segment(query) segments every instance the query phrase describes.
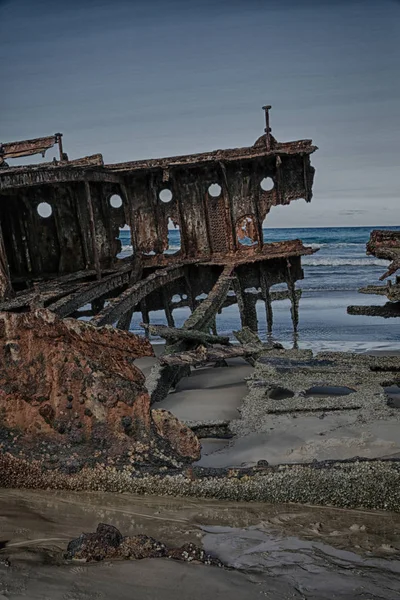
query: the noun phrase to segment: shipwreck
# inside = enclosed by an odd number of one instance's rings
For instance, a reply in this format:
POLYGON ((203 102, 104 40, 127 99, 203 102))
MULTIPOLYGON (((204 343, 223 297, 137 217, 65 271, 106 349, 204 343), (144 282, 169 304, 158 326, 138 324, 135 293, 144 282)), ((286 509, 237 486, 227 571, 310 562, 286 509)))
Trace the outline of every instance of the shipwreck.
POLYGON ((257 302, 264 302, 268 333, 273 329, 273 301, 289 298, 294 333, 298 328, 300 291, 295 283, 303 277, 301 258, 316 251, 297 240, 271 243, 263 236, 263 224, 272 208, 302 198, 311 201, 314 173, 310 155, 317 149, 310 139, 281 143, 272 136, 269 118, 270 105, 265 107, 265 131, 252 146, 181 156, 105 165, 101 154, 71 160, 64 151, 62 135, 0 144, 0 486, 14 487, 81 489, 193 495, 246 500, 307 502, 400 509, 399 461, 315 461, 311 463, 270 465, 264 460, 249 468, 207 468, 196 465, 201 453, 200 439, 210 435, 239 437, 250 429, 268 436, 272 422, 287 427, 288 419, 320 414, 316 435, 325 416, 348 410, 356 423, 392 418, 394 412, 384 403, 383 386, 399 381, 399 360, 366 359, 340 353, 313 356, 311 351, 286 350, 270 340, 265 344, 258 338, 257 302), (162 401, 181 378, 198 365, 219 364, 239 356, 255 367, 237 422, 184 423, 162 407, 162 401), (239 343, 217 333, 216 314, 228 305, 238 304, 242 329, 233 333, 239 343), (167 340, 163 352, 147 377, 134 362, 138 359, 155 355, 149 337, 154 334, 167 340), (12 159, 44 153, 58 144, 59 157, 50 162, 26 166, 13 166, 12 159), (309 397, 308 391, 322 384, 349 386, 348 397, 309 397), (173 253, 169 247, 168 222, 180 228, 180 249, 173 253), (132 253, 121 257, 120 228, 130 229, 132 253), (191 313, 181 328, 175 326, 174 308, 188 307, 191 313), (133 335, 129 330, 133 314, 140 312, 144 335, 133 335), (164 311, 166 325, 151 324, 151 311, 164 311), (375 495, 377 481, 384 482, 385 493, 375 495))
MULTIPOLYGON (((134 311, 140 311, 146 334, 155 333, 175 342, 174 353, 191 349, 202 331, 201 341, 226 344, 230 341, 217 336, 215 316, 226 305, 238 303, 242 327, 257 332, 256 302, 261 298, 264 302, 269 333, 273 326, 272 301, 286 297, 290 298, 293 327, 297 331, 300 292, 295 289, 296 280, 302 279, 301 256, 315 252, 299 240, 271 243, 263 240, 263 223, 272 207, 287 204, 299 198, 311 201, 314 172, 309 156, 316 150, 310 139, 279 144, 272 135, 269 120, 270 106, 265 106, 266 125, 264 134, 250 147, 222 150, 199 154, 105 165, 100 154, 70 161, 62 148, 62 134, 2 145, 0 177, 0 311, 20 316, 40 307, 60 318, 89 316, 92 327, 111 326, 128 331, 134 311), (9 167, 7 159, 44 152, 57 143, 59 147, 59 160, 37 166, 9 167), (179 226, 181 243, 180 251, 168 253, 168 220, 179 226), (192 313, 177 337, 172 310, 187 305, 192 313), (132 255, 121 259, 120 227, 130 227, 132 255), (149 312, 163 309, 170 331, 153 327, 149 322, 149 312), (285 283, 288 291, 271 291, 273 285, 285 283)), ((150 382, 153 401, 162 399, 182 371, 175 365, 165 364, 155 382, 150 382)), ((220 359, 247 350, 226 348, 216 352, 220 359)))

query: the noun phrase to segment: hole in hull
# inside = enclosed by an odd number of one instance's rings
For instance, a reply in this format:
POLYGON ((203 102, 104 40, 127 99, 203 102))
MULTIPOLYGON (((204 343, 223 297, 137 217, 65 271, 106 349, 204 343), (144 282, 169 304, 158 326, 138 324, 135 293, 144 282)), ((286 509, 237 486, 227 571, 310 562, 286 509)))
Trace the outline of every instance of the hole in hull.
POLYGON ((176 223, 169 216, 167 225, 168 231, 168 246, 164 253, 167 254, 171 254, 175 253, 180 250, 181 246, 181 242, 180 229, 179 225, 176 223))
POLYGON ((159 193, 159 198, 162 202, 167 203, 169 203, 171 200, 172 202, 173 195, 170 189, 167 188, 163 188, 159 193))
POLYGON ((245 215, 238 219, 236 223, 236 233, 238 241, 241 245, 248 246, 253 246, 258 244, 258 232, 255 219, 253 215, 245 215))
POLYGON ((214 183, 210 185, 208 189, 208 192, 211 197, 216 198, 220 196, 222 191, 222 189, 220 185, 216 183, 214 183))
POLYGON ((129 225, 125 224, 124 226, 119 228, 119 235, 117 239, 121 249, 117 256, 118 259, 122 259, 133 255, 133 247, 131 241, 131 237, 129 225))
POLYGON ((52 214, 53 210, 50 204, 46 202, 41 202, 37 207, 37 211, 40 217, 45 218, 49 218, 52 214))
POLYGON ((119 195, 115 194, 110 197, 109 202, 111 207, 116 209, 121 207, 123 202, 121 197, 119 195))
POLYGON ((263 191, 271 191, 274 187, 274 182, 272 178, 270 177, 266 177, 260 182, 260 186, 263 191))

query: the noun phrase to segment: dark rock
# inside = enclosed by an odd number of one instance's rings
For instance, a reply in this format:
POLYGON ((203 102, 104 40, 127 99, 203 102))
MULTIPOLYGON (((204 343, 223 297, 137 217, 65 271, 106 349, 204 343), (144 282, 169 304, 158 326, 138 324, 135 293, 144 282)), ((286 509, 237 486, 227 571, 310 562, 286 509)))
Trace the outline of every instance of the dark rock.
POLYGON ((199 562, 205 564, 217 566, 222 567, 223 565, 220 560, 208 554, 202 549, 192 543, 188 543, 178 548, 169 549, 166 557, 187 562, 199 562))
POLYGON ((73 558, 91 561, 98 561, 114 557, 116 548, 121 544, 123 538, 118 529, 110 525, 100 523, 95 533, 83 533, 76 539, 71 541, 68 545, 66 554, 67 558, 73 558))
POLYGON ((149 536, 141 535, 123 537, 117 528, 106 524, 99 524, 95 533, 84 533, 68 544, 66 558, 84 560, 89 562, 107 559, 114 559, 137 560, 147 558, 159 558, 164 557, 189 562, 199 562, 210 565, 222 566, 221 561, 209 555, 202 549, 191 543, 186 544, 179 548, 173 548, 169 549, 162 543, 149 536))

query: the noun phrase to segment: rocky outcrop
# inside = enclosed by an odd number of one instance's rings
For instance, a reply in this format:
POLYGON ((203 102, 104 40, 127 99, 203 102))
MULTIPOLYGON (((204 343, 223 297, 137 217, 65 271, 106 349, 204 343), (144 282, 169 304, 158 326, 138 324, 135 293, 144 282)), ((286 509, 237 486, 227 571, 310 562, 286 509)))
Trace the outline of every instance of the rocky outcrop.
POLYGON ((167 546, 151 537, 142 534, 134 536, 123 537, 119 530, 113 526, 100 523, 94 533, 84 533, 78 538, 69 542, 66 554, 66 559, 75 559, 88 562, 114 559, 137 560, 147 558, 170 558, 190 562, 197 562, 210 565, 223 566, 219 560, 207 554, 199 547, 191 543, 178 548, 167 548, 167 546))
POLYGON ((97 464, 138 467, 172 465, 199 458, 200 451, 199 442, 192 432, 168 413, 163 414, 163 427, 153 415, 143 373, 134 365, 135 358, 154 355, 149 341, 130 333, 109 327, 97 328, 87 323, 71 319, 59 319, 50 311, 39 309, 29 313, 0 313, 0 449, 26 460, 39 460, 46 469, 61 469, 69 473, 97 464))

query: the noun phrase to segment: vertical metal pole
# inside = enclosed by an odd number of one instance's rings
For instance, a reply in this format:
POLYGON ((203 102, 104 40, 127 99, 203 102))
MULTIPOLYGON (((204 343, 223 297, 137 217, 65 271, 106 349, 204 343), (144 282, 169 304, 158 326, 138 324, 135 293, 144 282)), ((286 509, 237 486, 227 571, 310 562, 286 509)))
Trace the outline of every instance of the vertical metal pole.
POLYGON ((267 279, 265 274, 264 269, 262 264, 260 264, 260 284, 262 296, 264 300, 265 304, 266 314, 267 330, 268 334, 272 334, 273 324, 273 313, 270 290, 267 279))
POLYGON ((266 143, 267 151, 270 151, 270 136, 271 130, 270 125, 269 114, 269 110, 272 108, 271 105, 267 105, 262 107, 265 112, 265 117, 266 125, 265 129, 266 137, 266 143))
MULTIPOLYGON (((150 323, 149 316, 149 312, 147 308, 147 305, 145 297, 140 303, 140 308, 142 315, 142 319, 143 323, 148 324, 150 323)), ((146 328, 145 331, 145 336, 148 340, 150 337, 150 333, 148 328, 146 328)))
POLYGON ((56 135, 55 133, 57 144, 58 142, 59 150, 60 161, 63 161, 63 150, 62 139, 62 135, 61 133, 57 133, 56 135))
POLYGON ((175 324, 170 304, 169 299, 170 301, 170 296, 168 292, 168 285, 167 287, 163 287, 161 291, 163 300, 165 315, 166 315, 167 323, 169 327, 175 327, 175 324))
POLYGON ((289 297, 291 302, 291 313, 294 331, 294 335, 297 336, 298 327, 299 319, 299 301, 296 292, 295 283, 292 277, 291 271, 291 267, 289 259, 287 259, 287 266, 288 272, 287 285, 289 293, 289 297))
POLYGON ((96 240, 96 231, 94 217, 93 207, 91 194, 90 183, 87 181, 85 181, 85 185, 87 205, 89 216, 89 223, 92 240, 92 244, 93 260, 97 278, 99 281, 101 278, 101 270, 99 257, 97 245, 96 240))
POLYGON ((310 197, 309 196, 308 181, 307 162, 307 158, 306 154, 303 154, 303 176, 305 193, 305 197, 306 201, 309 201, 310 197))
POLYGON ((4 300, 8 298, 13 295, 13 292, 9 268, 1 226, 0 224, 0 300, 4 300))

